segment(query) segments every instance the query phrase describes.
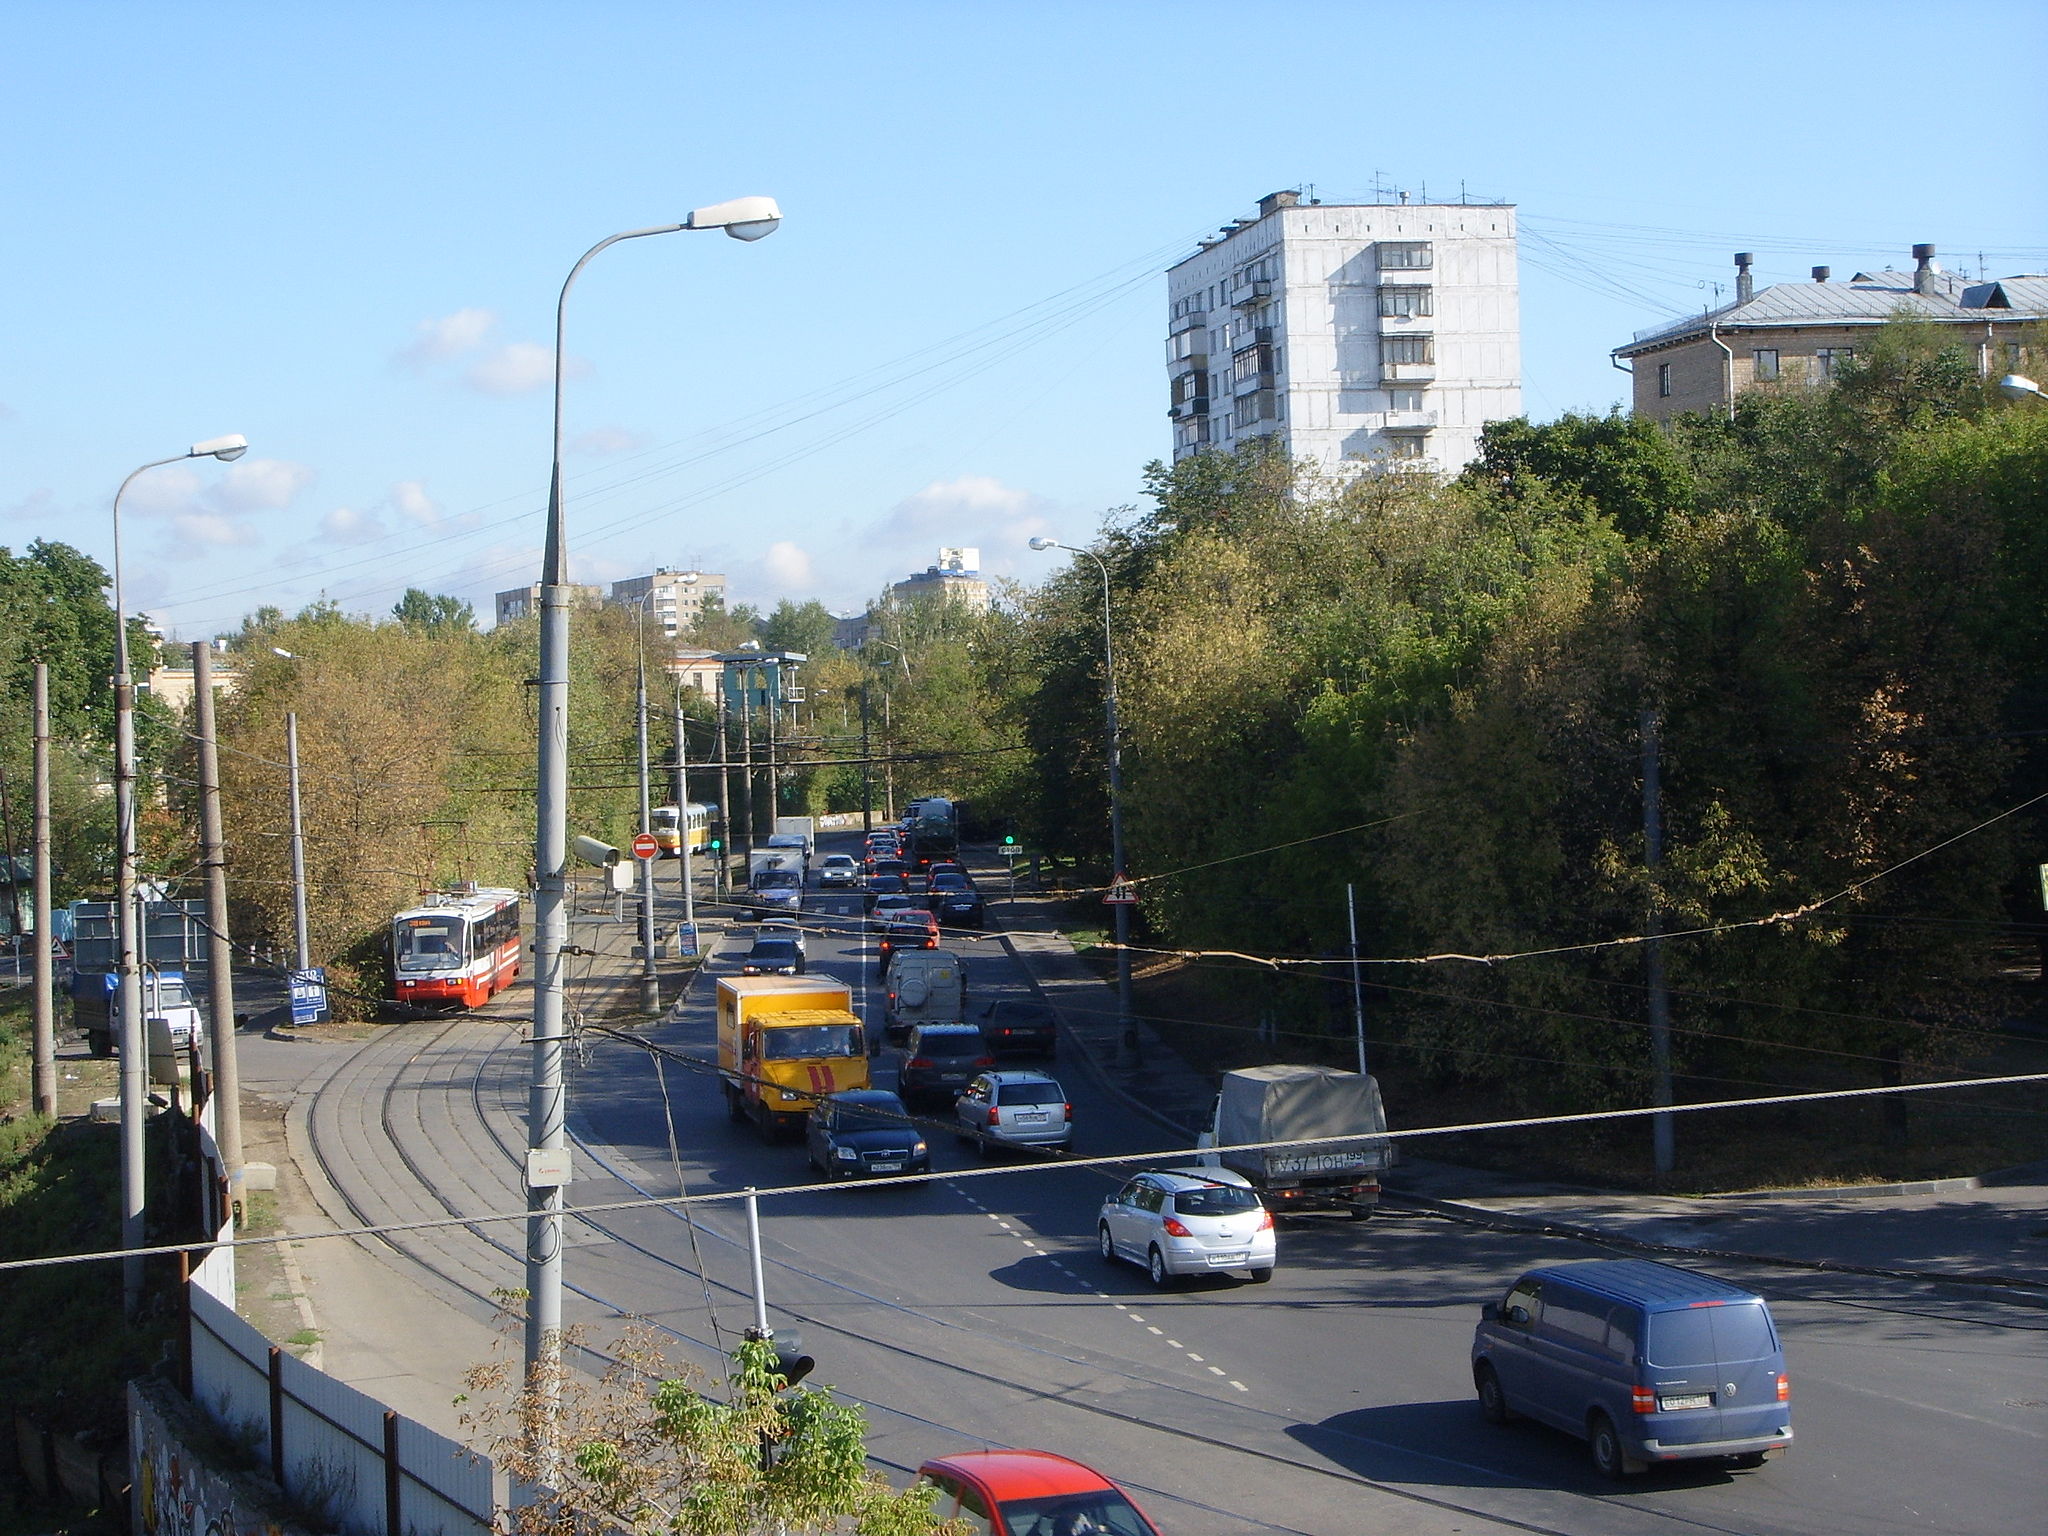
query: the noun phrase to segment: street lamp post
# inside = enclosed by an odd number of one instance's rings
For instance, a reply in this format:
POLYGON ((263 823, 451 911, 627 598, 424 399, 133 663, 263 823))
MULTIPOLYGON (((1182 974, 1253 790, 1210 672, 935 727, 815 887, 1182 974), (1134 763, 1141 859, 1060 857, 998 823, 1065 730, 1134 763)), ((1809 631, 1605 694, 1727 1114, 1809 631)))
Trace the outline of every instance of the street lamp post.
MULTIPOLYGON (((1093 552, 1046 537, 1032 537, 1030 547, 1038 552, 1060 547, 1095 562, 1102 579, 1105 678, 1106 742, 1114 883, 1119 884, 1127 877, 1121 791, 1120 742, 1112 628, 1112 594, 1108 565, 1093 552)), ((1117 964, 1117 986, 1120 1054, 1126 1067, 1142 1066, 1142 1051, 1133 1007, 1129 939, 1129 901, 1113 901, 1117 964)))
MULTIPOLYGON (((115 804, 117 825, 116 911, 117 915, 122 1195, 122 1248, 134 1251, 144 1246, 146 1197, 144 1119, 147 1088, 147 1055, 141 991, 142 937, 137 910, 138 849, 136 792, 137 770, 133 719, 134 687, 126 628, 120 533, 120 501, 131 483, 147 470, 188 459, 210 457, 229 463, 247 453, 246 439, 237 433, 195 444, 185 453, 139 466, 120 484, 113 501, 113 576, 116 659, 114 690, 116 720, 115 804)), ((133 1318, 142 1299, 144 1264, 137 1252, 124 1258, 123 1277, 124 1309, 133 1318)))
POLYGON ((566 893, 570 586, 563 511, 562 433, 565 303, 578 274, 599 252, 620 241, 687 230, 721 229, 735 238, 752 242, 774 232, 781 215, 772 197, 747 197, 692 211, 684 221, 614 234, 591 247, 573 266, 558 297, 553 378, 552 458, 540 592, 541 642, 538 706, 534 1023, 527 1179, 529 1217, 525 1268, 528 1296, 524 1357, 527 1387, 535 1402, 530 1441, 545 1470, 551 1466, 559 1407, 563 1191, 568 1176, 562 1165, 566 1112, 562 1081, 564 994, 563 956, 567 943, 566 893))

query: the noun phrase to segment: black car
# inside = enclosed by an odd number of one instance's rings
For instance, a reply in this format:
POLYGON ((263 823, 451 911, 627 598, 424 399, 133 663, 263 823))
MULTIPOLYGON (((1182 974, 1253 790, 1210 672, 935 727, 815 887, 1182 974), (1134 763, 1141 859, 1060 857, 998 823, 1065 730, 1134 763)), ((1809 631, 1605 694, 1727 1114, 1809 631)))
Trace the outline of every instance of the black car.
POLYGON ((1048 1005, 1031 999, 997 999, 982 1010, 980 1028, 991 1050, 1000 1053, 1027 1053, 1053 1060, 1057 1051, 1057 1029, 1055 1016, 1048 1005))
POLYGON ((874 1089, 855 1089, 831 1094, 820 1101, 810 1116, 807 1134, 808 1157, 812 1167, 827 1179, 924 1173, 930 1170, 929 1152, 922 1134, 910 1121, 908 1109, 895 1093, 874 1089))
POLYGON ((898 1076, 899 1090, 906 1103, 951 1104, 978 1074, 994 1067, 996 1061, 979 1029, 970 1024, 931 1024, 914 1028, 898 1076))
POLYGON ((984 919, 985 909, 982 897, 972 887, 963 874, 939 873, 931 877, 926 904, 944 926, 981 927, 984 919))
POLYGON ((805 974, 806 958, 802 944, 794 939, 776 936, 763 936, 756 939, 742 961, 742 975, 780 974, 785 975, 805 974))
POLYGON ((871 877, 890 876, 903 877, 909 875, 909 865, 900 858, 886 856, 871 859, 867 868, 871 877))
POLYGON ((901 874, 869 875, 864 884, 864 900, 866 908, 870 911, 874 910, 877 896, 888 895, 908 895, 908 883, 901 874))

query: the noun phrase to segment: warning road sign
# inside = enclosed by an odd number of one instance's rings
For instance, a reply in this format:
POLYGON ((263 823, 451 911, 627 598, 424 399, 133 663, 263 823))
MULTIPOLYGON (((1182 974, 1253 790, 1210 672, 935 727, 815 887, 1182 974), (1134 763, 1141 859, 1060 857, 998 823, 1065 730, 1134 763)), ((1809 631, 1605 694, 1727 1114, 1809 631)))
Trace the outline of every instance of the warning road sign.
POLYGON ((1119 873, 1113 880, 1106 895, 1103 899, 1105 904, 1137 904, 1138 898, 1135 884, 1127 875, 1119 873))
POLYGON ((635 857, 642 860, 651 860, 657 856, 659 849, 657 841, 651 833, 643 832, 636 835, 632 843, 632 851, 635 857))

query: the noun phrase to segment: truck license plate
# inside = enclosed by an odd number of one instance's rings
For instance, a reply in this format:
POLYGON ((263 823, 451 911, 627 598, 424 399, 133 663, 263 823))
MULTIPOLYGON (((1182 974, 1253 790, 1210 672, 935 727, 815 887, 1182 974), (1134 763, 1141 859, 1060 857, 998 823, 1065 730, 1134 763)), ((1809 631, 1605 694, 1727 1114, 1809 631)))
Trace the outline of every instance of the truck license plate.
POLYGON ((1672 1411, 1708 1408, 1712 1402, 1711 1394, 1702 1393, 1659 1397, 1659 1410, 1672 1411))

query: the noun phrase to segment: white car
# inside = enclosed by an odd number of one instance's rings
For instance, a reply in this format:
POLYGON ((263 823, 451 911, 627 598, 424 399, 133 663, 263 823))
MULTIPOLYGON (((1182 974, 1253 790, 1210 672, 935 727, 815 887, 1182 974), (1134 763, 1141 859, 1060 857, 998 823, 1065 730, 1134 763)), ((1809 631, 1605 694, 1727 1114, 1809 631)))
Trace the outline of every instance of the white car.
POLYGON ((841 853, 825 855, 817 870, 817 882, 820 888, 857 888, 862 878, 860 863, 850 855, 841 853))
POLYGON ((1102 1204, 1098 1224, 1098 1247, 1106 1263, 1122 1259, 1144 1266, 1155 1286, 1164 1287, 1177 1277, 1220 1270, 1246 1270, 1255 1283, 1270 1280, 1276 1263, 1277 1249, 1274 1220, 1246 1179, 1230 1170, 1193 1168, 1149 1171, 1136 1175, 1102 1204))

